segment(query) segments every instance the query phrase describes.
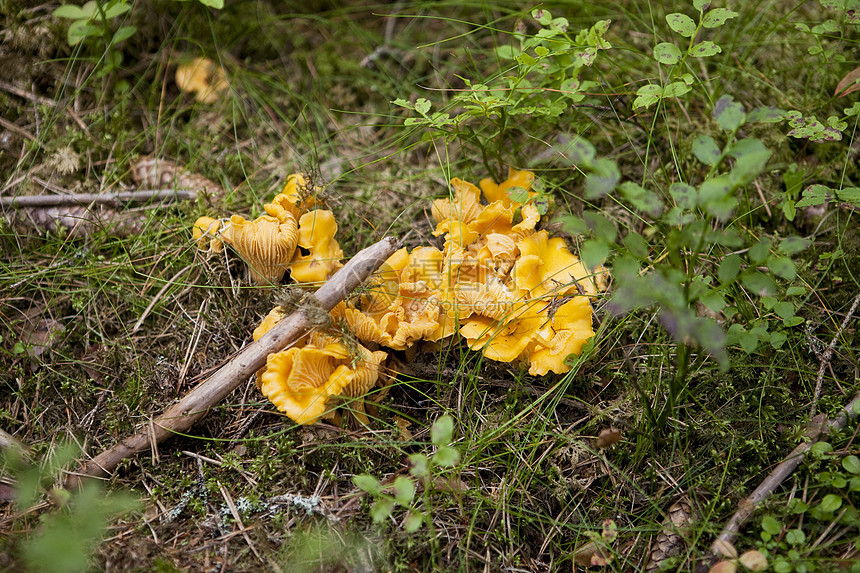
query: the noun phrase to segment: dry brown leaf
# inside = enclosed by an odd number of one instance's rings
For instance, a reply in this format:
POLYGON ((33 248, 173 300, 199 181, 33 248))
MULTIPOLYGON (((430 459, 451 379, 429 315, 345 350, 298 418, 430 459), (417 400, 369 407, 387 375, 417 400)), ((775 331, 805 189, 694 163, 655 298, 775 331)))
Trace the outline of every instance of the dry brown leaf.
POLYGON ((858 67, 847 73, 838 84, 834 92, 834 97, 843 97, 860 89, 860 67, 858 67))
POLYGON ((734 561, 723 560, 717 563, 709 569, 709 573, 735 573, 737 569, 737 566, 734 561))
POLYGON ((67 205, 65 206, 37 207, 23 207, 7 210, 5 214, 16 233, 26 236, 35 232, 40 235, 68 231, 68 238, 77 239, 86 237, 98 230, 106 230, 113 236, 126 236, 138 233, 145 223, 140 213, 120 213, 114 209, 100 205, 85 206, 81 205, 67 205))
POLYGON ((433 479, 433 484, 432 486, 435 491, 451 493, 462 493, 468 491, 468 484, 457 478, 453 478, 437 477, 433 479))
POLYGON ((394 416, 393 419, 400 433, 400 439, 404 441, 411 441, 414 437, 412 433, 409 429, 410 422, 407 420, 399 416, 394 416))
POLYGON ((27 355, 36 363, 41 355, 48 351, 65 331, 63 324, 48 315, 47 307, 43 304, 35 304, 29 310, 23 313, 23 317, 19 323, 19 339, 22 344, 27 355))
POLYGON ((22 329, 21 336, 21 340, 26 346, 26 352, 31 359, 37 359, 44 353, 52 347, 54 343, 65 331, 63 324, 56 320, 48 318, 43 318, 34 323, 25 323, 22 329))
POLYGON ((623 437, 621 430, 616 428, 607 428, 600 431, 593 445, 598 449, 602 449, 610 447, 620 442, 623 437))
POLYGON ((14 487, 8 484, 0 483, 0 501, 7 502, 11 502, 15 501, 16 497, 16 491, 14 487))
POLYGON ((759 550, 750 550, 741 555, 738 560, 742 565, 751 571, 766 571, 768 564, 767 558, 759 550))
POLYGON ((612 557, 605 548, 601 548, 596 542, 592 541, 581 546, 574 551, 574 563, 585 567, 598 566, 604 566, 612 562, 612 557))
POLYGON ((713 549, 716 554, 729 559, 736 559, 738 556, 737 550, 733 544, 727 541, 719 539, 713 544, 713 549))

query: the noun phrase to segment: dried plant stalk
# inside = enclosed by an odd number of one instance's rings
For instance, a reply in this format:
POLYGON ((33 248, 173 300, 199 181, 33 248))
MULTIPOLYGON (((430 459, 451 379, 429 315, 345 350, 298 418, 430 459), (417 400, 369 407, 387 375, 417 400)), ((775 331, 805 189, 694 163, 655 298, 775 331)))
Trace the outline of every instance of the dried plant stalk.
POLYGON ((53 232, 67 231, 70 238, 79 239, 87 236, 100 229, 108 230, 112 236, 125 236, 137 233, 141 230, 145 221, 139 211, 121 211, 100 205, 86 206, 78 204, 68 204, 63 206, 53 206, 47 207, 31 206, 23 207, 13 210, 6 210, 5 214, 15 232, 22 235, 32 234, 34 231, 40 235, 53 232))
POLYGON ((224 196, 224 189, 218 184, 200 175, 188 172, 170 160, 151 157, 144 157, 131 166, 132 178, 143 190, 79 194, 0 197, 0 206, 16 232, 27 235, 35 231, 41 234, 66 230, 71 238, 83 238, 100 229, 105 230, 115 236, 125 236, 139 233, 144 223, 141 213, 122 209, 120 205, 130 203, 142 203, 161 204, 167 201, 192 200, 203 194, 213 197, 224 196), (16 207, 9 211, 4 207, 16 207))
MULTIPOLYGON (((66 482, 67 487, 77 487, 85 477, 108 477, 121 460, 152 448, 175 433, 185 432, 213 407, 265 365, 268 355, 282 350, 306 335, 312 325, 311 312, 300 309, 283 319, 259 340, 246 346, 231 361, 173 405, 139 432, 83 464, 77 473, 70 474, 66 482)), ((328 312, 390 257, 397 249, 397 242, 389 237, 359 252, 314 294, 321 308, 328 312)))
POLYGON ((94 204, 116 206, 125 203, 162 203, 167 201, 184 200, 192 200, 196 198, 198 192, 193 189, 155 189, 147 190, 59 195, 36 195, 13 197, 0 197, 0 205, 18 207, 84 206, 94 204))

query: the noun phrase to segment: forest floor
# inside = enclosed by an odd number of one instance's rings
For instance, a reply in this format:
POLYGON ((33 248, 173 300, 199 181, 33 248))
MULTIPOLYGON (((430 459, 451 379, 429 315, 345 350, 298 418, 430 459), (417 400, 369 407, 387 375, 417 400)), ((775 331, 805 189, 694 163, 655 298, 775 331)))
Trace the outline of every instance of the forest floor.
MULTIPOLYGON (((856 304, 860 289, 858 94, 860 25, 857 2, 639 2, 532 4, 520 2, 216 2, 108 0, 79 9, 30 0, 0 0, 0 422, 0 569, 12 571, 564 571, 587 567, 621 571, 708 571, 711 544, 748 495, 801 443, 816 444, 743 524, 733 544, 746 559, 721 565, 727 570, 860 571, 860 462, 856 419, 822 437, 809 424, 836 417, 860 390, 856 304), (344 403, 338 419, 300 426, 276 409, 249 379, 189 430, 122 462, 110 477, 68 492, 60 485, 79 465, 139 430, 246 347, 264 316, 289 295, 290 273, 277 285, 255 285, 235 249, 204 253, 191 233, 198 217, 259 216, 293 173, 306 173, 317 205, 333 212, 344 259, 388 235, 407 248, 445 248, 430 205, 453 196, 450 179, 504 181, 510 168, 535 172, 531 190, 513 188, 503 199, 523 222, 527 203, 541 214, 537 230, 559 238, 591 268, 608 268, 608 287, 590 298, 595 337, 554 372, 531 375, 528 350, 508 363, 457 334, 388 351, 377 386, 364 397, 367 425, 344 403), (14 206, 11 198, 111 193, 192 188, 190 200, 14 206), (211 61, 207 87, 196 93, 177 83, 177 69, 198 59, 211 61)), ((553 311, 582 292, 547 299, 553 311)), ((512 321, 499 338, 525 336, 512 321)))

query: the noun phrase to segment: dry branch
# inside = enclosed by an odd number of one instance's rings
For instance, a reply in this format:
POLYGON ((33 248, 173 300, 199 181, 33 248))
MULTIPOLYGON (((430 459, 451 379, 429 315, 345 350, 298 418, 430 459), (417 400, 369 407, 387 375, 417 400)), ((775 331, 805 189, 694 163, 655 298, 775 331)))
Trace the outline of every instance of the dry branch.
POLYGON ((39 207, 85 205, 96 204, 115 206, 125 203, 139 203, 162 202, 166 200, 192 200, 197 198, 199 191, 192 189, 154 189, 122 192, 70 194, 64 195, 40 195, 9 197, 0 197, 0 206, 23 207, 39 207))
POLYGON ((825 371, 831 360, 836 345, 849 323, 857 309, 860 302, 860 293, 855 298, 849 310, 839 328, 826 349, 820 359, 820 365, 816 381, 810 415, 811 417, 815 416, 822 388, 825 371))
POLYGON ((761 483, 750 495, 739 504, 739 509, 729 520, 720 534, 711 546, 711 552, 713 556, 721 556, 720 547, 725 547, 727 543, 732 544, 740 530, 759 504, 767 498, 800 464, 814 443, 828 436, 832 431, 842 429, 847 424, 848 420, 856 417, 856 411, 860 405, 860 393, 853 399, 834 420, 827 420, 826 416, 820 414, 811 420, 805 433, 806 441, 796 447, 761 483))
MULTIPOLYGON (((185 432, 198 420, 264 365, 269 354, 279 352, 305 335, 312 326, 305 310, 300 309, 283 319, 259 340, 250 344, 240 351, 231 361, 173 405, 139 432, 83 464, 77 473, 70 474, 66 482, 67 487, 75 487, 86 477, 107 477, 116 468, 120 461, 133 455, 148 450, 176 433, 185 432)), ((359 252, 314 294, 323 310, 329 311, 380 266, 397 248, 396 240, 389 237, 359 252)))

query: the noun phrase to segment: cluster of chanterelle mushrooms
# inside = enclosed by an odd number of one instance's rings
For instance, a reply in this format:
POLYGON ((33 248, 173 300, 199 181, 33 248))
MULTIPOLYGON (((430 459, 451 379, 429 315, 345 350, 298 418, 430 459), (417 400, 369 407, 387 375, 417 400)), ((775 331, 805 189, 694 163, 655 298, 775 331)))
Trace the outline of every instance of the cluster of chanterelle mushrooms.
MULTIPOLYGON (((590 299, 605 288, 605 270, 588 270, 569 250, 564 240, 535 229, 540 219, 531 187, 535 174, 511 169, 505 182, 482 179, 479 187, 458 178, 451 179, 453 197, 433 201, 432 214, 437 224, 434 235, 445 237, 441 250, 430 245, 398 250, 371 278, 362 295, 337 305, 330 313, 334 321, 346 327, 358 341, 371 347, 404 350, 421 341, 439 341, 457 334, 490 359, 527 365, 530 375, 569 372, 566 356, 578 353, 593 333, 590 299)), ((194 224, 194 237, 202 250, 220 251, 227 243, 248 263, 253 280, 259 284, 278 284, 287 270, 297 283, 321 283, 338 269, 343 253, 334 237, 337 227, 332 211, 315 209, 311 200, 301 198, 299 190, 307 184, 301 175, 291 175, 281 193, 265 206, 266 214, 250 222, 236 215, 225 221, 202 217, 194 224)), ((298 345, 268 356, 267 365, 258 374, 258 385, 264 395, 298 424, 307 424, 334 417, 340 400, 349 400, 358 419, 366 423, 361 397, 377 384, 380 366, 388 354, 327 333, 315 332, 298 345)), ((253 332, 258 340, 284 316, 284 309, 276 306, 253 332)))

